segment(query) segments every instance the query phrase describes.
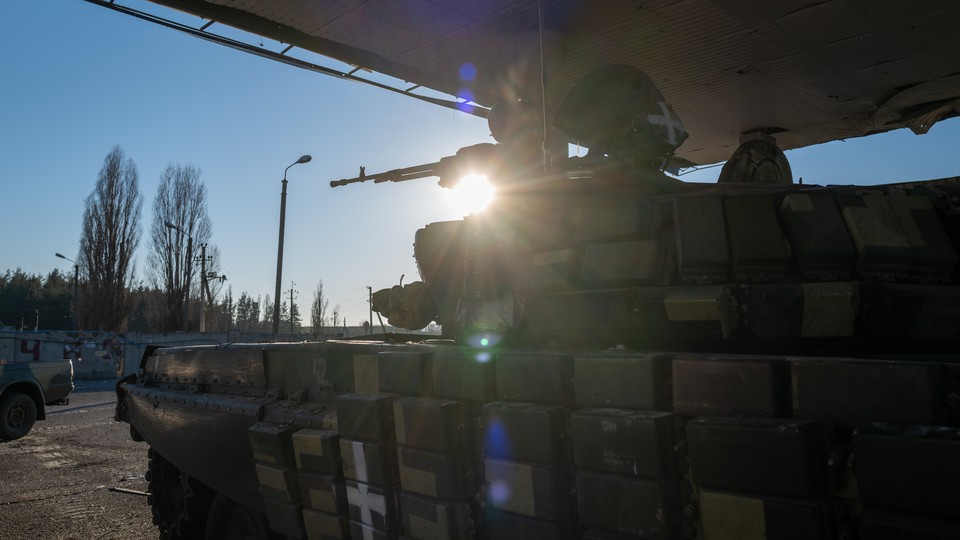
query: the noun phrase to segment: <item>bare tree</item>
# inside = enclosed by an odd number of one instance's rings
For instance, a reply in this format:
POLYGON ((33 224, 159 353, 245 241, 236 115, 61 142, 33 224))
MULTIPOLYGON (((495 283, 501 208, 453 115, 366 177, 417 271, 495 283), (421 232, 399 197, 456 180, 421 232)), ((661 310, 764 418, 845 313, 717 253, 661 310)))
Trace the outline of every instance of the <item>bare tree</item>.
POLYGON ((332 326, 335 331, 340 321, 340 314, 341 306, 338 304, 334 306, 332 316, 332 326))
POLYGON ((78 319, 82 328, 119 332, 125 330, 127 319, 133 308, 131 294, 134 272, 133 255, 139 243, 140 233, 139 228, 142 200, 139 189, 137 168, 132 160, 127 158, 120 146, 115 146, 108 154, 99 173, 95 188, 85 201, 78 263, 83 285, 78 319))
POLYGON ((151 250, 149 256, 152 278, 156 286, 165 292, 167 313, 164 324, 165 330, 186 329, 187 324, 184 306, 188 293, 194 298, 200 298, 200 264, 196 264, 201 244, 207 243, 211 235, 212 228, 207 209, 206 188, 200 178, 200 170, 190 165, 169 164, 163 171, 153 205, 153 221, 151 227, 151 250), (175 227, 167 227, 168 223, 175 227))
POLYGON ((317 285, 313 295, 313 300, 311 310, 311 324, 313 328, 314 335, 320 337, 323 333, 324 326, 327 316, 327 312, 329 304, 329 300, 324 296, 323 289, 323 283, 321 279, 317 285))

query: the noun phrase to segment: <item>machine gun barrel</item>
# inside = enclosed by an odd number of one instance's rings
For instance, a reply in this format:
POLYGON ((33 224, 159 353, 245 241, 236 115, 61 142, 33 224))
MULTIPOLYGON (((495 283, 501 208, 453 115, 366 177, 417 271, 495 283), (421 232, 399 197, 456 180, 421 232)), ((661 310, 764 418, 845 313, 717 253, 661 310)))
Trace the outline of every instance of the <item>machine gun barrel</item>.
POLYGON ((360 176, 344 179, 331 181, 330 186, 335 187, 364 182, 372 180, 374 183, 393 182, 400 182, 440 175, 441 161, 432 163, 397 169, 370 175, 366 175, 361 167, 360 176))

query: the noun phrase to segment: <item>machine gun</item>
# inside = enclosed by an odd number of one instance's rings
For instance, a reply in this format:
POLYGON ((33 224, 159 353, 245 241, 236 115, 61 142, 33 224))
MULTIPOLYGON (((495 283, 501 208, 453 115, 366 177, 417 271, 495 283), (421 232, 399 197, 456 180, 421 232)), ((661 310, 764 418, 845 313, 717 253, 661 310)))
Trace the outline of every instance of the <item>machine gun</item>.
POLYGON ((472 174, 481 174, 496 166, 499 160, 499 146, 489 143, 482 143, 462 148, 453 156, 444 157, 436 162, 404 168, 395 169, 380 173, 367 175, 364 167, 360 167, 360 174, 356 177, 330 181, 330 187, 336 187, 370 181, 375 183, 392 182, 401 182, 436 176, 440 178, 439 184, 443 187, 453 187, 463 177, 472 174))

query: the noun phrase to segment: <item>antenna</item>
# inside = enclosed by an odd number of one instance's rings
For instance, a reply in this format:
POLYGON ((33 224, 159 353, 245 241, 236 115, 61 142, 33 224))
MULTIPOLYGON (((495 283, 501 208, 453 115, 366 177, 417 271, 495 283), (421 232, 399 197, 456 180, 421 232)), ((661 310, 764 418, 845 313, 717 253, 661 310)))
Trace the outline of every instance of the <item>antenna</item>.
POLYGON ((541 149, 544 169, 549 169, 552 164, 551 154, 549 146, 548 124, 547 113, 547 81, 546 68, 544 58, 544 36, 545 26, 542 0, 538 0, 538 16, 539 50, 541 89, 541 111, 543 124, 541 149))

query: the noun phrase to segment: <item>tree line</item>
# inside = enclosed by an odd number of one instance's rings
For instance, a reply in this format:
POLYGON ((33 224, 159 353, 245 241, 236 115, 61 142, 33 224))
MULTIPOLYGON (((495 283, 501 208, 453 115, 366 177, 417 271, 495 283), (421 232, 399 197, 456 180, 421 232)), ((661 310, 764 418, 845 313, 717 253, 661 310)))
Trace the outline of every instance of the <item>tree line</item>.
MULTIPOLYGON (((26 273, 20 268, 0 273, 0 326, 47 330, 70 330, 75 328, 71 306, 73 277, 55 269, 46 275, 26 273)), ((222 295, 218 292, 204 313, 206 330, 212 332, 235 330, 246 332, 271 332, 273 306, 270 296, 256 298, 243 291, 236 300, 229 286, 222 295)), ((127 317, 125 331, 154 332, 172 331, 168 291, 141 283, 127 293, 134 308, 127 317)), ((286 333, 290 331, 291 309, 285 299, 281 304, 281 332, 286 333)), ((304 327, 298 307, 294 302, 292 310, 294 332, 301 332, 304 327)), ((197 303, 191 313, 188 329, 195 330, 199 327, 200 311, 197 303)), ((99 328, 80 326, 84 330, 99 330, 99 328)))
MULTIPOLYGON (((25 274, 21 269, 8 270, 0 276, 0 318, 4 325, 33 328, 39 315, 40 328, 97 330, 121 333, 129 330, 156 332, 205 329, 209 331, 271 331, 273 306, 269 295, 262 299, 243 291, 235 301, 230 287, 221 292, 226 276, 221 276, 219 250, 211 244, 212 224, 207 211, 207 194, 200 169, 191 165, 170 164, 163 170, 152 207, 146 274, 138 280, 133 257, 141 242, 140 226, 142 203, 137 166, 117 145, 106 156, 91 194, 85 199, 78 253, 72 258, 57 254, 75 264, 73 276, 55 269, 45 276, 25 274)), ((321 280, 315 289, 309 323, 319 336, 328 325, 336 328, 340 320, 339 306, 334 307, 331 316, 321 280)), ((297 305, 280 298, 281 332, 300 331, 304 324, 297 305)))

